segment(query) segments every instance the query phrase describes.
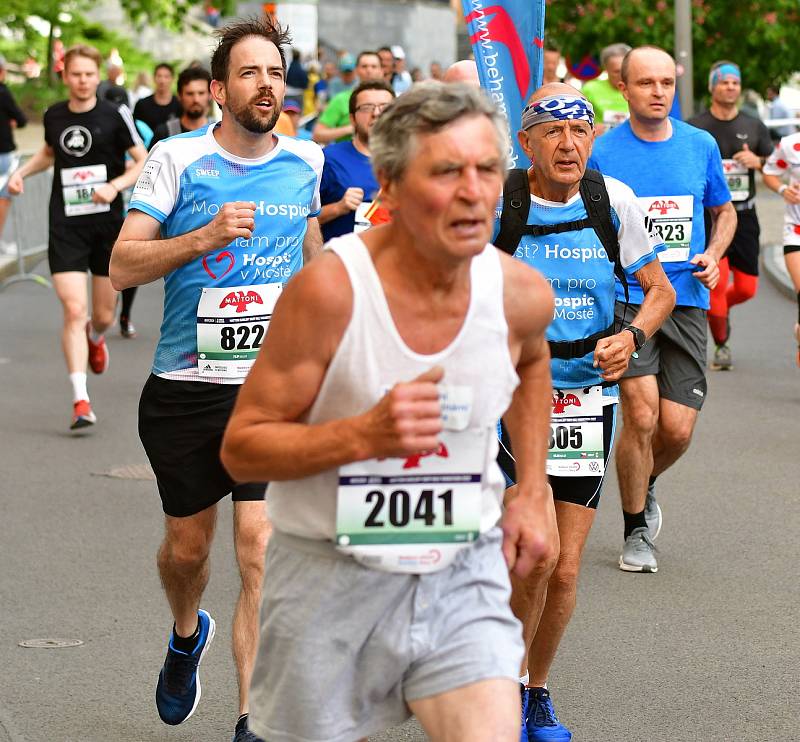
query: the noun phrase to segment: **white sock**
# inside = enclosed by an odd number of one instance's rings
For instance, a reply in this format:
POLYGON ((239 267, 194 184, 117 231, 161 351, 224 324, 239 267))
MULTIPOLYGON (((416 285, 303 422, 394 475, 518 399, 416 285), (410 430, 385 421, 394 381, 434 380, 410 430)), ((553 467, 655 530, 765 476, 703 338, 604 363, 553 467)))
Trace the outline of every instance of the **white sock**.
POLYGON ((529 681, 529 674, 527 671, 525 675, 520 677, 519 680, 520 684, 527 686, 527 685, 529 681))
POLYGON ((90 322, 89 327, 89 336, 93 343, 97 343, 104 338, 104 333, 97 333, 94 328, 90 322))
POLYGON ((82 400, 89 400, 89 397, 87 387, 87 374, 82 372, 69 373, 69 377, 73 390, 73 403, 82 400))

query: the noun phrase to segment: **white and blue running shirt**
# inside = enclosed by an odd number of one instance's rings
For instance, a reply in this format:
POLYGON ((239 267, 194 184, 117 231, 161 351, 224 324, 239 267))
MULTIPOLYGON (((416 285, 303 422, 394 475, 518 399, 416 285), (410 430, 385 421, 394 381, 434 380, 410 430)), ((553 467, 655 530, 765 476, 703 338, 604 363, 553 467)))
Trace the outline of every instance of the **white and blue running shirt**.
MULTIPOLYGON (((615 286, 614 266, 594 229, 585 229, 536 237, 523 234, 514 256, 539 271, 550 285, 555 297, 554 317, 546 333, 547 341, 573 341, 588 337, 609 327, 614 320, 615 286)), ((620 247, 620 262, 627 275, 631 276, 642 267, 655 260, 664 247, 660 237, 648 228, 649 223, 632 190, 618 180, 604 176, 612 211, 612 221, 617 228, 620 247)), ((568 359, 551 359, 552 386, 559 389, 580 388, 603 383, 599 368, 593 368, 593 351, 582 358, 568 359)), ((567 203, 547 201, 532 194, 528 225, 554 225, 588 218, 580 193, 576 193, 567 203)), ((497 216, 495 235, 499 230, 499 215, 502 209, 502 201, 497 216)), ((605 391, 607 397, 615 397, 615 389, 605 391)))
MULTIPOLYGON (((309 218, 317 216, 320 210, 319 188, 323 163, 321 147, 311 142, 278 136, 276 146, 263 158, 247 159, 235 156, 222 148, 212 133, 216 124, 161 141, 152 150, 137 182, 129 208, 144 212, 161 223, 161 238, 172 238, 198 229, 210 223, 225 203, 237 201, 256 202, 255 229, 250 239, 239 238, 184 265, 165 276, 164 315, 152 373, 165 378, 184 380, 200 380, 197 369, 197 311, 202 289, 214 287, 241 287, 260 284, 284 283, 303 266, 302 248, 309 218)), ((224 381, 202 377, 204 381, 224 381)))

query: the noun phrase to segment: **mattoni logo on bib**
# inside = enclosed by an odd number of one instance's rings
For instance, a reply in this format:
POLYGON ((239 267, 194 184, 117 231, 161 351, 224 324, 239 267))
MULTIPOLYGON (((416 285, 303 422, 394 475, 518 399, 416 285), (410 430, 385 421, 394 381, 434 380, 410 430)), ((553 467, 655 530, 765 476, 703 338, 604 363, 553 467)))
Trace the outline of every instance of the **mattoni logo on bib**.
POLYGON ((435 450, 413 455, 406 458, 402 468, 405 469, 420 468, 421 464, 421 459, 430 456, 437 456, 443 458, 449 458, 449 453, 447 448, 443 442, 439 442, 439 447, 435 450))
POLYGON ((582 407, 580 400, 574 393, 563 394, 560 390, 552 395, 552 402, 553 412, 556 414, 563 414, 568 406, 573 406, 582 407))
POLYGON ((252 291, 245 292, 240 290, 231 292, 224 297, 219 306, 220 310, 235 305, 237 313, 244 313, 249 305, 254 303, 263 304, 263 300, 256 291, 252 291))
POLYGON ((663 199, 665 200, 656 200, 652 202, 647 212, 657 211, 662 215, 666 215, 671 210, 678 210, 679 208, 678 204, 675 201, 663 199))

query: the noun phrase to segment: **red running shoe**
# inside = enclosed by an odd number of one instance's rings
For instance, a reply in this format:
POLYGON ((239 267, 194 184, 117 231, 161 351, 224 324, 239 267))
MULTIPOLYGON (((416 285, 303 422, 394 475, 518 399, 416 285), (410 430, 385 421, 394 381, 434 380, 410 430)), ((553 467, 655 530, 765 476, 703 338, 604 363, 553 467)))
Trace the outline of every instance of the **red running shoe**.
POLYGON ((80 400, 74 403, 72 422, 70 426, 70 430, 78 430, 96 424, 96 417, 91 408, 89 400, 80 400))
POLYGON ((92 341, 90 333, 91 327, 91 323, 87 321, 86 330, 89 354, 88 356, 89 366, 94 374, 101 374, 107 370, 110 360, 110 356, 104 337, 98 342, 92 341))

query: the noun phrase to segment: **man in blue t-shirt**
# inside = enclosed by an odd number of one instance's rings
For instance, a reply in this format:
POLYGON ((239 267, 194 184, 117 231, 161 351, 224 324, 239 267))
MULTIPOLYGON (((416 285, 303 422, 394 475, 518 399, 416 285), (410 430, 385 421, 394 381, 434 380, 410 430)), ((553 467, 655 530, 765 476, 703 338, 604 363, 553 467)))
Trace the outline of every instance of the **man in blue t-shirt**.
MULTIPOLYGON (((574 607, 580 560, 595 514, 613 441, 618 388, 616 383, 628 366, 629 359, 658 328, 674 306, 674 292, 656 256, 665 247, 643 212, 631 188, 610 177, 602 178, 609 205, 605 215, 616 238, 618 257, 611 256, 600 237, 601 226, 590 220, 580 189, 595 136, 594 110, 590 102, 572 86, 557 82, 541 86, 523 112, 519 142, 533 164, 520 185, 531 192, 526 224, 531 228, 505 237, 513 229, 511 219, 501 217, 497 245, 540 272, 551 286, 555 299, 554 317, 546 333, 551 355, 552 396, 551 433, 547 467, 560 539, 560 556, 552 575, 537 570, 523 584, 513 583, 512 608, 524 625, 529 655, 522 674, 529 676, 522 690, 524 725, 529 741, 570 740, 570 732, 557 719, 547 685, 550 668, 574 607), (631 282, 637 278, 646 288, 646 296, 628 325, 615 323, 615 262, 631 282)), ((509 209, 513 209, 518 191, 511 185, 519 171, 514 171, 507 184, 509 209)), ((510 460, 502 455, 499 460, 509 479, 510 460)))
MULTIPOLYGON (((625 543, 619 565, 624 571, 657 572, 653 541, 661 526, 661 511, 654 498, 654 481, 686 451, 707 390, 705 375, 709 294, 719 280, 719 265, 736 229, 736 215, 724 174, 718 145, 709 133, 668 117, 675 93, 675 61, 659 48, 646 46, 631 50, 623 60, 621 89, 629 104, 630 119, 598 140, 590 164, 630 186, 667 245, 659 257, 677 295, 676 308, 631 364, 620 384, 624 424, 618 442, 616 460, 625 526, 625 543), (713 227, 706 245, 703 211, 707 207, 713 219, 713 227)), ((630 305, 625 304, 621 285, 617 285, 617 317, 624 322, 637 311, 643 295, 640 285, 630 282, 630 305)))
POLYGON ((326 146, 320 191, 322 207, 319 218, 324 241, 353 232, 359 232, 371 226, 365 215, 378 191, 379 187, 372 170, 369 148, 369 132, 380 115, 396 96, 392 87, 383 80, 371 80, 360 83, 353 91, 349 101, 350 120, 354 131, 353 139, 326 146))
POLYGON ((211 94, 222 110, 222 122, 162 140, 153 148, 134 189, 129 212, 115 247, 110 271, 116 289, 164 278, 164 318, 151 374, 143 390, 139 407, 139 434, 155 474, 165 516, 165 536, 158 555, 158 570, 175 621, 155 698, 161 720, 174 726, 191 717, 201 696, 197 668, 215 633, 214 619, 199 606, 207 581, 218 502, 230 492, 234 501, 234 542, 242 586, 233 621, 233 651, 239 684, 239 714, 233 742, 256 742, 258 738, 247 729, 248 693, 259 633, 258 616, 269 526, 263 503, 266 483, 235 483, 223 466, 219 454, 224 431, 241 386, 262 344, 281 288, 321 247, 318 192, 323 158, 319 145, 272 133, 283 105, 286 69, 283 47, 289 40, 287 31, 269 20, 240 21, 223 29, 211 62, 211 94))

